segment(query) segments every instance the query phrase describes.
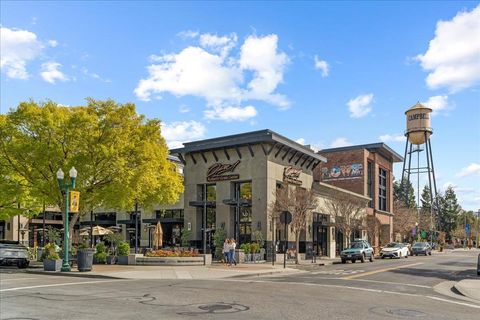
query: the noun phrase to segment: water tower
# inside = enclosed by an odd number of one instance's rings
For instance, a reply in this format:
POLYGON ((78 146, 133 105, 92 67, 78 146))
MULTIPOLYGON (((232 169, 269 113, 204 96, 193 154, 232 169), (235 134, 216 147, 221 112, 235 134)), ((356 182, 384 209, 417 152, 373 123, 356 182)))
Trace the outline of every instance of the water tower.
POLYGON ((430 192, 431 214, 431 228, 433 228, 433 207, 439 210, 435 175, 434 170, 433 157, 430 136, 434 133, 431 127, 430 118, 432 109, 425 106, 419 102, 405 112, 406 118, 406 124, 407 130, 405 131, 406 141, 403 167, 402 174, 402 188, 406 188, 405 179, 410 181, 412 174, 417 174, 417 190, 418 194, 417 199, 420 203, 420 174, 427 174, 430 192), (425 150, 426 158, 426 165, 424 159, 421 166, 420 159, 420 153, 425 150), (417 153, 417 163, 412 165, 412 154, 417 153))

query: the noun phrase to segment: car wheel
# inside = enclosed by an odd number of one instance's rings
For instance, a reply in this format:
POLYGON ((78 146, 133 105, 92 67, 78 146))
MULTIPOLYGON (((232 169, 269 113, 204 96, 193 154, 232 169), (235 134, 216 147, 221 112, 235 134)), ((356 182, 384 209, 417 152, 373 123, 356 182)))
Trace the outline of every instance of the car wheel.
POLYGON ((346 263, 346 260, 345 259, 341 259, 341 263, 344 264, 346 263))
POLYGON ((399 258, 402 258, 402 254, 403 253, 399 252, 399 258))
POLYGON ((352 263, 355 263, 357 261, 354 259, 352 259, 352 263))
POLYGON ((28 267, 28 263, 24 261, 19 262, 17 264, 18 268, 23 269, 28 267))
POLYGON ((384 259, 386 257, 382 255, 381 258, 382 259, 384 259))
POLYGON ((405 258, 408 258, 408 252, 405 256, 405 258))
POLYGON ((361 263, 364 263, 365 261, 365 255, 362 255, 361 260, 360 258, 361 263))
POLYGON ((430 252, 427 254, 431 256, 433 254, 430 252))
POLYGON ((372 262, 374 261, 374 257, 373 252, 370 256, 369 261, 372 262))

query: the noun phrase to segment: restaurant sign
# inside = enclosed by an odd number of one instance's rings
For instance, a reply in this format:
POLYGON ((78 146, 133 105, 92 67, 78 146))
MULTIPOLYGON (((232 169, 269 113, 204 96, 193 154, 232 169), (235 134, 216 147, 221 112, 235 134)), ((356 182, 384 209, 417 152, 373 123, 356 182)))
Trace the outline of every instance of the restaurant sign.
POLYGON ((237 160, 236 162, 232 164, 228 164, 216 163, 209 167, 207 173, 207 180, 208 182, 219 181, 232 180, 239 179, 239 174, 235 174, 233 173, 236 168, 240 163, 240 160, 237 160))
POLYGON ((302 182, 299 178, 302 171, 300 170, 302 169, 298 169, 291 166, 289 166, 284 168, 283 180, 284 182, 293 184, 297 185, 301 185, 303 183, 302 182))
POLYGON ((322 180, 342 180, 358 178, 363 176, 363 164, 350 164, 348 165, 334 166, 331 168, 324 167, 321 169, 322 173, 322 180))

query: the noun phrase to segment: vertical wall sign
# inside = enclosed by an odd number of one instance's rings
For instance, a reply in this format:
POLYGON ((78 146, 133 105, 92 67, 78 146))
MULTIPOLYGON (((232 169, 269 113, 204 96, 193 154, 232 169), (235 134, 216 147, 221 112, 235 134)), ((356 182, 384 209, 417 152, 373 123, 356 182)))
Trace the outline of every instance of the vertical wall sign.
POLYGON ((301 185, 303 183, 302 182, 299 178, 302 171, 301 169, 298 169, 291 166, 289 166, 284 168, 283 180, 284 182, 293 184, 297 185, 301 185))

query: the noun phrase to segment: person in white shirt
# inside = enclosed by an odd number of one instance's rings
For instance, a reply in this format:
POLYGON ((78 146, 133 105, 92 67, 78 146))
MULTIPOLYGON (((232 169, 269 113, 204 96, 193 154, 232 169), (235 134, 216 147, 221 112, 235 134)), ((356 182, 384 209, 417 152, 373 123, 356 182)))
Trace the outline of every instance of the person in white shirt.
POLYGON ((230 243, 229 258, 229 265, 233 264, 231 263, 233 262, 236 267, 236 263, 237 264, 235 257, 235 253, 236 245, 235 239, 231 238, 233 239, 230 239, 230 243))
POLYGON ((229 262, 229 258, 230 244, 230 239, 226 238, 224 242, 222 251, 224 258, 224 263, 225 267, 229 262))

